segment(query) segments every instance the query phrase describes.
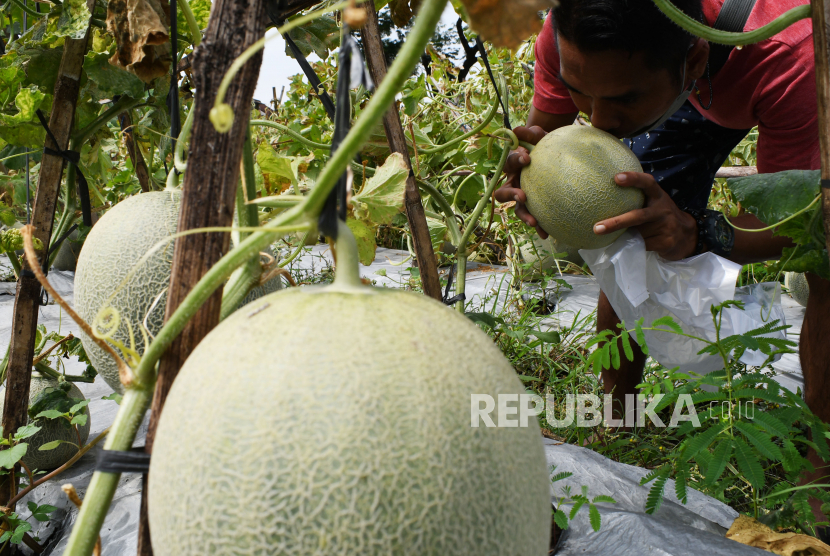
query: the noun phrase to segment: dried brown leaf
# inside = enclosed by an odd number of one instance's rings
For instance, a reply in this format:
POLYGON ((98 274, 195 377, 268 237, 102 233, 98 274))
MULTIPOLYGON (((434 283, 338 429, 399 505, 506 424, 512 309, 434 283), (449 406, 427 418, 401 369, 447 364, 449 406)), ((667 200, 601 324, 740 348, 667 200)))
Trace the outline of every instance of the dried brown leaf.
POLYGON ((734 522, 725 537, 746 545, 762 549, 780 556, 830 556, 830 546, 813 537, 804 534, 786 533, 777 533, 750 517, 741 515, 734 522))
POLYGON ((413 10, 410 5, 410 0, 391 0, 389 3, 390 14, 394 24, 399 27, 405 27, 409 22, 413 16, 413 10))
POLYGON ((527 38, 541 30, 542 26, 542 21, 537 12, 554 6, 555 2, 551 0, 461 0, 469 16, 471 27, 487 41, 498 47, 516 48, 527 38))
POLYGON ((171 57, 169 41, 168 19, 169 5, 167 0, 110 0, 107 9, 107 29, 116 38, 117 50, 110 60, 112 64, 133 73, 146 83, 169 72, 171 57))

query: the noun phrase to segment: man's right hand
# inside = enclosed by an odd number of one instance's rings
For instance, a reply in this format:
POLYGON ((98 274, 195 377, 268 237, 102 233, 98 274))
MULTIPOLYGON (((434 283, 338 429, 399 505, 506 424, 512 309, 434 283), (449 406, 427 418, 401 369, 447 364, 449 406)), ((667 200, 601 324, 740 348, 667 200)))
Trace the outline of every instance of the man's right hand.
MULTIPOLYGON (((516 201, 515 213, 518 218, 528 225, 536 228, 537 232, 542 239, 548 238, 548 234, 539 226, 537 221, 528 211, 525 205, 527 199, 525 192, 521 190, 520 179, 522 169, 530 163, 530 152, 525 148, 520 146, 509 154, 504 169, 507 180, 495 193, 496 200, 502 203, 516 201)), ((535 145, 548 133, 538 126, 518 127, 513 130, 519 140, 535 145)))

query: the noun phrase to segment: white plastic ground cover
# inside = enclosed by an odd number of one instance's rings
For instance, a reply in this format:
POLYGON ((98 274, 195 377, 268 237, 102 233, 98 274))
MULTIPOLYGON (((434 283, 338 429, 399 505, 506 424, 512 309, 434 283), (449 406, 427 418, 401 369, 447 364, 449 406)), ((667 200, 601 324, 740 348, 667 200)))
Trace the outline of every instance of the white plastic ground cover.
MULTIPOLYGON (((30 516, 26 502, 32 501, 40 505, 47 504, 57 507, 49 522, 41 523, 33 519, 28 520, 33 526, 32 534, 38 537, 46 548, 41 556, 58 556, 63 554, 71 528, 77 516, 77 510, 60 488, 62 484, 73 483, 82 499, 92 476, 96 459, 104 442, 100 442, 68 470, 53 480, 48 481, 35 489, 33 493, 17 504, 17 510, 23 519, 30 516)), ((104 554, 114 556, 131 556, 136 553, 141 484, 141 476, 136 474, 124 474, 120 479, 114 500, 101 531, 104 554)), ((99 377, 93 384, 77 383, 84 395, 92 401, 89 406, 91 427, 89 439, 93 439, 113 423, 118 407, 114 401, 100 399, 113 391, 99 377)), ((0 283, 0 348, 5 349, 10 340, 15 288, 15 283, 0 283)), ((78 326, 50 299, 50 304, 39 308, 38 323, 45 325, 48 331, 78 332, 78 326)), ((50 282, 60 295, 71 304, 73 299, 74 272, 52 271, 48 275, 50 282)), ((80 375, 86 367, 75 358, 64 360, 69 375, 80 375)), ((146 417, 135 440, 136 447, 143 445, 146 432, 146 417)), ((24 546, 20 552, 27 555, 34 553, 24 546)), ((0 395, 5 395, 4 389, 0 387, 0 395)))
MULTIPOLYGON (((601 494, 611 495, 619 504, 599 506, 604 522, 598 534, 592 531, 584 508, 559 541, 557 555, 630 556, 656 555, 667 556, 713 555, 758 556, 768 553, 741 545, 722 537, 738 514, 726 505, 691 489, 687 506, 679 504, 674 494, 673 482, 669 481, 666 499, 656 516, 643 514, 648 488, 638 485, 647 470, 614 462, 588 449, 545 440, 548 463, 557 467, 555 472, 570 471, 575 475, 552 486, 556 494, 562 486, 570 485, 572 493, 580 493, 582 484, 588 486, 591 497, 601 494)), ((42 524, 32 520, 34 534, 47 546, 43 556, 58 556, 63 554, 77 511, 61 490, 61 485, 72 482, 83 499, 92 474, 100 443, 64 474, 38 487, 33 494, 18 505, 18 510, 23 518, 29 515, 25 502, 31 500, 39 504, 50 504, 58 508, 50 522, 42 524)), ((113 501, 101 531, 104 554, 111 556, 132 556, 136 553, 141 485, 141 475, 125 474, 121 478, 113 501)), ((100 399, 113 391, 100 379, 92 384, 77 384, 90 400, 91 440, 113 422, 118 407, 114 402, 100 399)), ((2 283, 0 287, 0 346, 7 346, 10 336, 15 283, 2 283)), ((49 330, 74 331, 77 327, 63 315, 56 304, 39 308, 39 322, 49 330)), ((53 285, 71 304, 74 273, 53 271, 48 274, 53 285)), ((84 367, 75 360, 67 360, 69 374, 80 374, 84 367)), ((147 421, 146 417, 133 445, 143 446, 147 421)), ((24 547, 23 553, 29 555, 31 551, 24 547)))
MULTIPOLYGON (((725 533, 739 514, 727 505, 692 489, 688 489, 687 504, 681 504, 674 493, 674 481, 668 481, 662 506, 654 515, 645 514, 644 509, 650 485, 640 486, 639 482, 649 470, 616 462, 588 449, 544 439, 548 466, 556 466, 553 473, 572 472, 572 476, 552 484, 552 499, 555 504, 561 496, 563 487, 569 487, 572 494, 580 494, 583 486, 587 486, 589 499, 602 494, 616 499, 616 504, 597 503, 602 519, 600 530, 596 533, 589 523, 587 507, 582 508, 561 536, 554 552, 555 556, 645 556, 649 555, 670 556, 760 556, 768 553, 725 538, 725 533)), ((571 506, 563 503, 560 509, 568 513, 571 506)))
MULTIPOLYGON (((786 324, 780 300, 780 284, 771 283, 735 288, 741 265, 708 252, 681 261, 668 261, 645 249, 645 242, 637 231, 629 230, 604 249, 579 250, 618 316, 630 327, 642 317, 646 327, 659 318, 669 315, 689 334, 710 340, 717 338, 710 309, 714 305, 734 298, 746 303, 745 311, 731 308, 723 313, 721 337, 758 328, 773 320, 786 324)), ((680 367, 680 371, 704 374, 722 368, 723 362, 719 356, 697 354, 706 345, 697 340, 664 332, 644 331, 650 356, 667 368, 680 367)), ((766 359, 762 353, 748 351, 740 360, 749 365, 760 365, 766 359)), ((770 335, 786 339, 785 331, 770 335)))

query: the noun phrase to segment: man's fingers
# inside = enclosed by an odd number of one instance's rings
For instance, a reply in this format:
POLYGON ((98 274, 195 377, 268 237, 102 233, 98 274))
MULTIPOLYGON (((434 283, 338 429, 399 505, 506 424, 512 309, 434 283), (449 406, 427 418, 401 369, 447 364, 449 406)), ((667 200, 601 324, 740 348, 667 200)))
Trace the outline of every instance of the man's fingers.
POLYGON ((539 126, 532 126, 530 127, 517 127, 513 130, 519 140, 535 145, 548 133, 539 126))
POLYGON ((517 173, 530 163, 530 155, 526 148, 522 147, 519 147, 510 153, 505 164, 504 171, 505 174, 517 173))
POLYGON ((517 203, 515 207, 515 213, 518 218, 523 222, 528 225, 535 228, 538 224, 536 219, 528 212, 525 206, 521 203, 517 203))
POLYGON ((601 235, 627 228, 640 225, 651 220, 651 211, 647 208, 633 210, 616 217, 604 220, 594 225, 594 233, 601 235))
POLYGON ((517 202, 518 204, 522 204, 526 202, 526 195, 521 189, 514 187, 510 187, 511 183, 506 183, 505 185, 496 190, 495 195, 496 200, 501 203, 513 202, 517 202))
POLYGON ((546 231, 541 228, 541 226, 537 225, 536 228, 537 233, 540 237, 542 239, 546 239, 549 235, 546 231))
POLYGON ((623 172, 615 175, 615 182, 622 187, 634 187, 642 190, 648 199, 659 199, 664 193, 657 182, 652 175, 638 172, 623 172))

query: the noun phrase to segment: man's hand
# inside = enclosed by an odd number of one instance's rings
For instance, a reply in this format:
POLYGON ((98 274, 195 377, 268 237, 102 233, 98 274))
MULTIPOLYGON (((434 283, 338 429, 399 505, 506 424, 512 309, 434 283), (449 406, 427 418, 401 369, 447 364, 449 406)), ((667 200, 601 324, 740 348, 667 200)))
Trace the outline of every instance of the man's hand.
MULTIPOLYGON (((509 154, 504 169, 504 173, 507 177, 506 181, 495 193, 495 199, 501 203, 516 201, 515 213, 518 218, 528 225, 536 228, 539 235, 543 240, 549 236, 539 225, 537 221, 527 210, 525 206, 526 200, 526 194, 520 189, 520 180, 521 170, 530 163, 530 154, 526 148, 520 146, 509 154)), ((518 127, 513 130, 520 141, 524 141, 536 145, 547 133, 541 127, 534 126, 530 127, 518 127)))
POLYGON ((646 197, 645 207, 625 213, 619 216, 601 221, 594 225, 594 233, 604 234, 631 227, 637 229, 644 239, 647 251, 655 251, 666 260, 678 260, 689 257, 695 252, 698 234, 696 222, 692 216, 680 210, 671 198, 662 190, 651 174, 627 172, 615 175, 615 182, 622 187, 634 187, 642 190, 646 197))

